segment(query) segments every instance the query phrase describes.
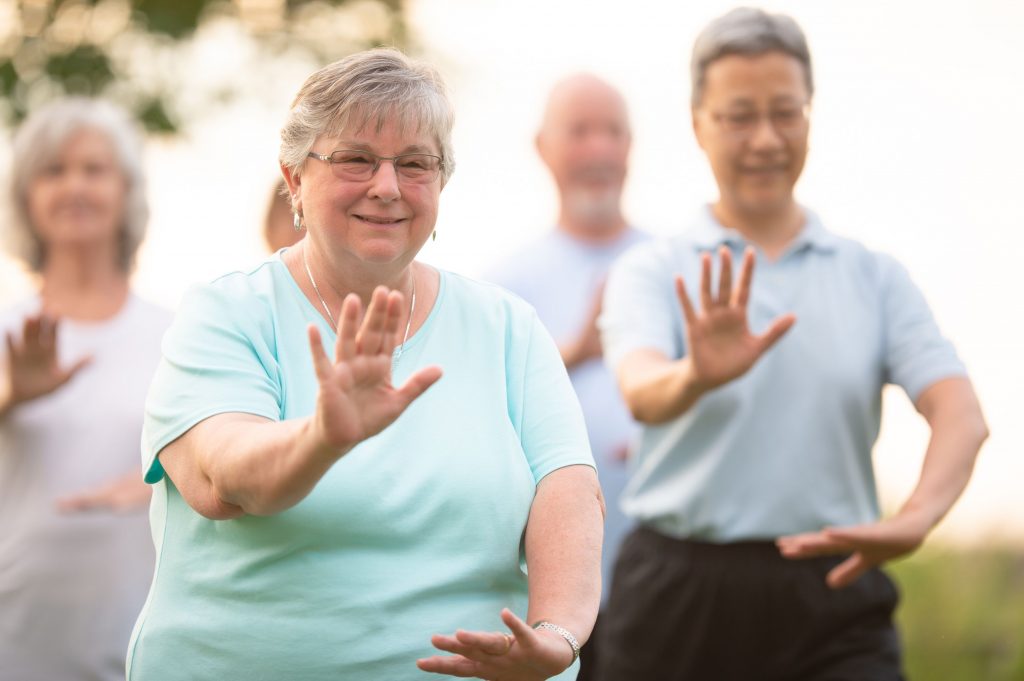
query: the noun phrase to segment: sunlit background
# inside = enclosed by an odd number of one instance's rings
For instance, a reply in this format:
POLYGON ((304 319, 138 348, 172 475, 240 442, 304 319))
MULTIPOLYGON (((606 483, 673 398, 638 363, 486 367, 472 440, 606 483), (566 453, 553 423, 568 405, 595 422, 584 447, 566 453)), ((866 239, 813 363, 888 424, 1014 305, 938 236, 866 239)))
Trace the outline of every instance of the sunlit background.
MULTIPOLYGON (((314 2, 297 30, 327 46, 320 51, 290 50, 286 40, 270 53, 253 36, 253 25, 266 34, 275 32, 275 0, 235 2, 248 13, 246 22, 214 16, 170 56, 140 44, 120 47, 141 74, 185 85, 174 112, 184 123, 176 135, 153 135, 147 148, 152 220, 135 279, 138 292, 173 308, 187 285, 258 261, 264 248, 258 234, 276 173, 277 133, 292 94, 330 49, 378 35, 400 35, 403 46, 437 64, 451 86, 457 111, 455 146, 459 167, 443 195, 437 242, 427 244, 422 258, 439 266, 477 276, 504 253, 550 228, 555 214, 555 191, 532 146, 547 88, 560 77, 577 69, 595 72, 622 89, 631 109, 635 141, 626 200, 627 214, 636 225, 661 235, 675 232, 701 203, 715 198, 714 181, 690 133, 688 58, 693 39, 703 25, 736 4, 717 0, 699 2, 559 0, 421 0, 405 3, 348 2, 338 11, 314 2)), ((1024 551, 1024 426, 1017 394, 1024 381, 1021 256, 1024 245, 1024 171, 1024 88, 1019 70, 1024 63, 1024 4, 1001 0, 949 3, 922 0, 841 2, 802 1, 759 3, 795 16, 810 38, 817 89, 812 112, 811 153, 798 194, 833 230, 896 256, 907 266, 970 369, 992 430, 966 495, 933 536, 931 554, 952 564, 973 549, 1024 551)), ((909 494, 921 465, 928 429, 900 391, 887 392, 882 436, 875 453, 884 506, 891 511, 909 494)), ((31 284, 10 260, 0 261, 0 305, 26 293, 31 284)), ((16 33, 14 3, 0 1, 0 37, 16 33)), ((117 22, 123 2, 100 2, 117 22)), ((1020 597, 1023 570, 1019 561, 1012 578, 1020 597)), ((998 660, 998 651, 973 651, 998 660)), ((5 168, 10 148, 0 148, 5 168)), ((1024 627, 1010 634, 1024 640, 1024 627)))

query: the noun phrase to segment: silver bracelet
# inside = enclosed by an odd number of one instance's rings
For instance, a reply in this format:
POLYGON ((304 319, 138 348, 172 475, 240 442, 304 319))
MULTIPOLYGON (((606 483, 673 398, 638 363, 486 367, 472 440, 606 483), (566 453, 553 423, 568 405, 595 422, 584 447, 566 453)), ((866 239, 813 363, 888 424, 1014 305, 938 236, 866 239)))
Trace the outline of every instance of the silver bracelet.
POLYGON ((580 644, 574 635, 565 628, 547 621, 541 620, 533 625, 533 629, 537 630, 544 629, 551 630, 563 638, 571 647, 573 654, 573 663, 579 658, 580 652, 580 644))

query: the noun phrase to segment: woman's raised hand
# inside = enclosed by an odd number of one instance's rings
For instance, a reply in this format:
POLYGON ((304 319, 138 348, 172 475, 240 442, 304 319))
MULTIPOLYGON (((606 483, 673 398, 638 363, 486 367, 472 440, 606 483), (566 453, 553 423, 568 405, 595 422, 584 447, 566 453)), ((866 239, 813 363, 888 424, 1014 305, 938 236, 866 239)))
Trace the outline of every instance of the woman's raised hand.
POLYGON ((60 366, 57 353, 58 321, 42 313, 36 316, 30 316, 25 319, 21 341, 17 342, 11 332, 6 333, 6 378, 8 385, 0 389, 0 410, 4 410, 49 394, 60 388, 91 361, 90 357, 83 358, 68 367, 60 366))
POLYGON ((534 630, 508 609, 504 609, 500 616, 512 633, 456 631, 453 635, 434 635, 430 641, 437 649, 453 654, 449 656, 436 656, 418 660, 417 665, 421 670, 438 674, 467 678, 478 678, 493 681, 540 681, 557 675, 569 667, 573 660, 573 652, 567 641, 557 634, 544 630, 534 630))
POLYGON ((330 448, 347 449, 380 432, 398 418, 407 406, 441 377, 441 368, 434 366, 426 367, 413 374, 401 388, 395 388, 391 382, 393 351, 401 340, 400 325, 404 305, 402 293, 381 286, 375 290, 364 317, 359 297, 352 293, 344 299, 340 314, 334 360, 330 360, 324 351, 320 334, 313 324, 307 328, 319 390, 313 426, 320 442, 330 448))
POLYGON ((720 386, 746 373, 761 356, 795 324, 795 315, 788 314, 777 317, 762 335, 753 335, 748 327, 747 309, 754 266, 754 251, 749 247, 745 252, 737 285, 733 287, 732 258, 729 249, 722 247, 720 251, 720 271, 718 296, 712 294, 711 274, 712 256, 706 252, 702 257, 702 273, 700 290, 701 310, 695 309, 687 294, 682 276, 676 276, 676 291, 685 317, 687 350, 691 370, 697 384, 706 390, 720 386))

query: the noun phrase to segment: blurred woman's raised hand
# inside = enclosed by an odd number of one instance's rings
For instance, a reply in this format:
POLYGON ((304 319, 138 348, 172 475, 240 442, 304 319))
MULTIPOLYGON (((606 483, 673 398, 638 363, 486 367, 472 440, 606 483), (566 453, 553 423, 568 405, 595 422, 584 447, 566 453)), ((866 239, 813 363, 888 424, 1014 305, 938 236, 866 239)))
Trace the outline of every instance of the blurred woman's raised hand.
POLYGON ((711 279, 712 257, 706 252, 702 257, 702 271, 700 293, 701 305, 698 311, 689 298, 682 276, 676 276, 676 292, 683 309, 689 366, 696 383, 705 390, 710 390, 741 376, 792 327, 796 320, 794 315, 788 314, 777 317, 763 334, 754 336, 749 329, 747 311, 754 266, 754 251, 749 248, 745 251, 739 279, 734 289, 732 278, 732 254, 723 246, 720 251, 720 273, 718 294, 713 296, 711 279))
POLYGON ((441 368, 434 366, 426 367, 413 374, 401 388, 395 388, 391 383, 393 351, 401 341, 400 326, 405 305, 402 294, 382 286, 375 289, 364 317, 359 296, 351 294, 344 299, 341 310, 333 363, 324 351, 319 331, 311 324, 309 328, 309 338, 319 389, 313 425, 318 441, 330 448, 347 449, 380 432, 394 421, 417 398, 441 377, 441 368))
POLYGON ((12 333, 6 333, 6 384, 0 393, 0 410, 6 410, 54 392, 65 384, 92 360, 87 356, 66 367, 60 366, 57 354, 58 320, 42 314, 26 317, 24 324, 21 341, 17 341, 12 333))

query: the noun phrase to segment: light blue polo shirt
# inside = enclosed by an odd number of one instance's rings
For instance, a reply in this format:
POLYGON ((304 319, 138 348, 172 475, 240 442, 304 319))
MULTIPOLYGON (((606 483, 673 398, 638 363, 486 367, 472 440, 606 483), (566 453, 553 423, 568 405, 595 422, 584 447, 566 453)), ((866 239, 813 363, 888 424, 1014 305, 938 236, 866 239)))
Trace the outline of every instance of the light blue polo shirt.
MULTIPOLYGON (((610 265, 629 248, 649 238, 649 234, 629 227, 613 241, 596 244, 582 241, 559 229, 553 229, 504 260, 488 274, 487 279, 495 282, 522 297, 535 308, 540 319, 557 342, 567 342, 575 338, 588 320, 597 294, 604 284, 610 265)), ((623 402, 613 376, 601 358, 596 357, 574 367, 569 374, 582 408, 606 504, 602 561, 603 597, 607 599, 619 546, 633 525, 620 510, 619 498, 628 479, 627 463, 622 456, 622 450, 633 446, 640 430, 623 402)))
MULTIPOLYGON (((880 516, 871 453, 879 432, 882 388, 887 382, 901 386, 912 401, 939 379, 966 374, 953 346, 941 334, 920 291, 897 261, 827 231, 815 214, 807 210, 805 227, 789 249, 773 263, 758 252, 748 312, 752 332, 761 334, 777 316, 793 311, 798 319, 794 327, 743 376, 703 396, 687 413, 666 424, 644 427, 623 501, 624 511, 635 520, 669 536, 719 542, 773 538, 792 533, 870 522, 880 516)), ((673 276, 683 274, 692 300, 699 305, 700 254, 727 245, 738 263, 746 244, 738 233, 720 226, 706 207, 682 234, 636 246, 613 266, 606 289, 601 326, 606 359, 613 370, 627 353, 643 348, 657 349, 672 359, 686 356, 682 312, 674 290, 673 276)), ((718 256, 712 276, 717 290, 718 256)))
MULTIPOLYGON (((130 644, 128 678, 134 681, 215 679, 278 680, 372 679, 378 681, 438 678, 415 668, 416 659, 437 653, 430 644, 430 634, 457 630, 506 630, 498 615, 504 606, 525 617, 528 602, 522 538, 538 482, 555 469, 576 464, 593 465, 582 415, 555 345, 527 303, 497 287, 441 271, 439 295, 424 325, 407 341, 393 378, 400 386, 415 369, 440 364, 445 375, 384 431, 354 448, 334 465, 301 503, 273 516, 214 521, 201 517, 187 504, 154 457, 164 447, 205 417, 222 412, 246 412, 276 420, 307 416, 314 410, 317 388, 305 327, 317 324, 328 348, 333 348, 335 334, 300 290, 278 255, 249 273, 235 272, 189 292, 163 344, 163 357, 147 401, 143 438, 144 467, 155 486, 151 515, 158 556, 154 583, 130 644)), ((575 679, 575 665, 557 678, 575 679)))

